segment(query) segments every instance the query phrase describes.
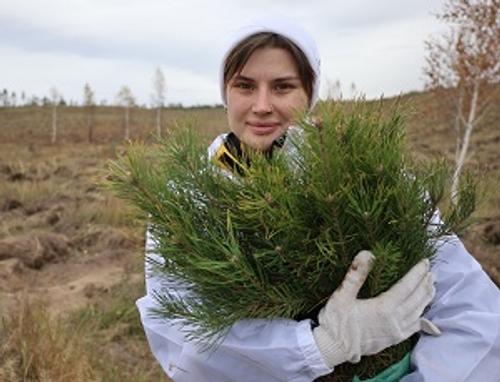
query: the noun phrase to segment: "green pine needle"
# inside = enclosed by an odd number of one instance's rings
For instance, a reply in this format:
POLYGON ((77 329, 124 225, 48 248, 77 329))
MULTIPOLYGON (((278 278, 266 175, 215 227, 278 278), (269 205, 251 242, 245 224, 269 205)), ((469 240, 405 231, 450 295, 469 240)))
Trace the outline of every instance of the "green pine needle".
MULTIPOLYGON (((456 206, 449 205, 442 210, 443 225, 428 229, 438 205, 444 204, 451 171, 443 161, 421 164, 414 163, 405 148, 404 119, 398 104, 388 108, 359 101, 348 105, 327 105, 320 111, 322 122, 320 128, 305 117, 300 125, 302 133, 290 136, 284 148, 271 159, 257 153, 251 155, 252 164, 244 177, 229 177, 207 158, 206 149, 193 128, 180 129, 155 148, 137 144, 130 147, 125 156, 110 164, 110 186, 118 196, 128 200, 148 217, 150 230, 158 244, 157 251, 167 262, 156 271, 161 277, 182 279, 187 293, 179 298, 174 289, 157 292, 159 307, 155 312, 157 317, 177 318, 190 338, 215 344, 237 320, 255 318, 315 318, 319 309, 341 282, 355 255, 361 250, 371 250, 377 258, 360 296, 364 298, 376 296, 389 288, 420 260, 435 255, 434 240, 466 227, 476 202, 476 183, 472 177, 465 176, 460 189, 460 203, 456 206)), ((363 364, 346 366, 347 372, 367 378, 397 359, 409 348, 407 344, 371 357, 375 370, 363 364)))

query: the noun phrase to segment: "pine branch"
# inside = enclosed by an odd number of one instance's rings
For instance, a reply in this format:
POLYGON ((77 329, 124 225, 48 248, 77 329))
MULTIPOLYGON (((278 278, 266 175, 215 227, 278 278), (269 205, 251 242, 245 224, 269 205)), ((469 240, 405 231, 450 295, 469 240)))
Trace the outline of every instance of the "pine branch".
POLYGON ((258 153, 251 153, 251 165, 242 178, 229 178, 210 162, 205 149, 193 129, 175 131, 158 149, 151 152, 144 146, 131 146, 126 156, 111 164, 110 185, 119 196, 128 200, 150 218, 150 231, 157 244, 156 250, 166 261, 157 271, 157 275, 180 280, 175 294, 164 290, 156 296, 160 306, 154 314, 178 320, 190 338, 215 344, 237 320, 252 318, 296 318, 313 317, 341 282, 355 255, 362 249, 372 250, 376 257, 374 268, 361 292, 361 298, 373 297, 388 289, 421 259, 435 255, 437 239, 465 227, 475 207, 476 182, 470 177, 464 177, 460 189, 460 202, 455 207, 445 201, 445 191, 452 172, 443 161, 424 165, 415 163, 405 149, 404 120, 398 104, 385 109, 381 103, 375 105, 360 101, 347 105, 338 104, 321 109, 322 125, 320 129, 305 118, 300 125, 303 134, 290 134, 290 150, 283 150, 271 158, 258 153), (438 205, 444 205, 442 224, 431 227, 438 205))

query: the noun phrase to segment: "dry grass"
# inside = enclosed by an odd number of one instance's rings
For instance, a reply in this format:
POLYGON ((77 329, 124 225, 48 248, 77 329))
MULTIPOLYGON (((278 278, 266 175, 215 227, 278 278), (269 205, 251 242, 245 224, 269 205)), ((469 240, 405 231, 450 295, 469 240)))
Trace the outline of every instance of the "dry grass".
POLYGON ((104 194, 101 200, 90 201, 84 205, 79 205, 72 216, 72 224, 79 226, 82 226, 86 224, 100 224, 104 226, 121 227, 138 227, 138 221, 133 209, 122 200, 116 198, 111 195, 104 194))
MULTIPOLYGON (((40 107, 0 108, 0 240, 20 239, 43 232, 52 232, 63 236, 70 244, 70 253, 57 264, 48 264, 47 277, 44 270, 8 274, 12 279, 2 279, 0 266, 0 292, 10 291, 11 285, 28 285, 39 289, 37 296, 43 295, 43 285, 60 282, 65 286, 71 276, 82 276, 75 269, 93 269, 114 262, 128 271, 127 276, 114 288, 102 288, 89 285, 86 306, 66 316, 54 316, 42 299, 20 297, 14 308, 0 313, 0 382, 33 381, 131 381, 167 381, 165 376, 151 355, 133 302, 142 292, 142 243, 143 227, 136 220, 131 209, 98 186, 106 175, 106 162, 122 149, 122 111, 112 107, 97 107, 96 112, 96 145, 86 145, 85 114, 81 107, 60 108, 60 144, 50 145, 50 109, 40 107), (20 207, 11 208, 5 203, 16 199, 20 207), (34 285, 41 280, 45 283, 41 286, 34 285), (84 268, 94 261, 93 268, 84 268)), ((450 121, 450 109, 427 93, 407 95, 416 112, 409 119, 409 147, 420 157, 445 156, 452 159, 454 139, 450 121)), ((473 152, 468 166, 483 172, 488 191, 476 215, 491 222, 500 222, 500 196, 497 191, 500 186, 500 110, 477 130, 473 138, 473 152)), ((224 112, 220 109, 170 109, 165 111, 165 134, 183 120, 197 121, 201 134, 208 139, 227 129, 224 112)), ((491 275, 500 275, 498 248, 482 240, 483 225, 478 225, 466 237, 466 244, 491 275)), ((132 115, 131 138, 149 141, 155 130, 154 111, 145 109, 134 109, 132 115)))
POLYGON ((0 350, 0 381, 9 381, 13 382, 22 381, 59 382, 73 381, 78 382, 99 380, 93 368, 85 338, 89 328, 82 326, 71 326, 61 319, 53 319, 44 308, 43 303, 31 302, 26 298, 19 302, 18 308, 11 310, 9 315, 3 319, 0 329, 0 336, 4 338, 0 350))
MULTIPOLYGON (((30 240, 41 235, 56 233, 68 243, 66 256, 44 262, 42 269, 35 271, 28 268, 12 252, 6 263, 13 264, 12 271, 3 274, 0 261, 0 300, 10 308, 0 311, 0 382, 33 381, 97 381, 114 382, 159 381, 166 380, 161 369, 153 359, 143 333, 134 302, 143 292, 142 260, 143 228, 133 215, 133 211, 122 202, 98 186, 105 175, 106 160, 114 158, 118 145, 108 144, 96 146, 73 144, 63 146, 1 144, 0 149, 0 245, 11 248, 14 241, 21 248, 29 248, 30 240), (75 294, 71 299, 81 301, 77 306, 85 306, 72 314, 61 316, 55 315, 44 298, 44 288, 61 285, 60 290, 69 290, 71 277, 87 277, 93 268, 106 266, 121 267, 126 277, 114 287, 100 286, 94 281, 85 285, 84 296, 75 294), (18 300, 13 302, 10 296, 18 295, 18 300), (31 288, 28 292, 20 293, 23 288, 31 288)), ((61 306, 70 305, 75 301, 57 301, 61 306)), ((53 249, 49 242, 46 250, 53 249)))
MULTIPOLYGON (((50 144, 51 134, 51 106, 25 106, 14 108, 0 108, 0 125, 2 129, 0 142, 9 143, 24 142, 28 145, 50 144)), ((179 121, 196 119, 200 125, 200 131, 203 135, 212 137, 219 132, 227 130, 227 123, 222 107, 217 108, 166 108, 162 113, 163 122, 162 131, 165 136, 179 121)), ((121 143, 123 139, 123 129, 124 111, 118 107, 97 107, 95 113, 94 142, 99 144, 108 143, 121 143)), ((58 118, 59 122, 58 139, 59 143, 87 143, 88 135, 86 128, 86 110, 82 107, 64 106, 58 108, 59 114, 58 118)), ((153 140, 156 131, 155 110, 134 107, 131 111, 130 134, 131 139, 153 140)))
POLYGON ((97 302, 67 316, 54 317, 45 307, 42 301, 31 301, 27 296, 19 300, 16 308, 11 308, 0 323, 0 382, 34 381, 41 382, 89 382, 93 381, 116 382, 167 381, 160 368, 150 356, 133 300, 141 294, 142 282, 133 282, 129 279, 124 279, 121 283, 102 295, 97 302))
POLYGON ((16 182, 4 183, 0 188, 0 200, 4 201, 11 200, 16 200, 25 205, 32 205, 37 202, 51 197, 57 197, 62 192, 61 184, 51 179, 32 182, 16 182))

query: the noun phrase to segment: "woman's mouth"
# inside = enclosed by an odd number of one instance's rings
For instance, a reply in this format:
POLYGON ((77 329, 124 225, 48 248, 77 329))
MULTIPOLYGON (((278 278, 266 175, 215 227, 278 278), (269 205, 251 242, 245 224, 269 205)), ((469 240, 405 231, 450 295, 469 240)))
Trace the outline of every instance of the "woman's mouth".
POLYGON ((253 134, 258 135, 267 135, 273 133, 280 125, 279 123, 259 122, 248 122, 247 125, 250 129, 253 134))

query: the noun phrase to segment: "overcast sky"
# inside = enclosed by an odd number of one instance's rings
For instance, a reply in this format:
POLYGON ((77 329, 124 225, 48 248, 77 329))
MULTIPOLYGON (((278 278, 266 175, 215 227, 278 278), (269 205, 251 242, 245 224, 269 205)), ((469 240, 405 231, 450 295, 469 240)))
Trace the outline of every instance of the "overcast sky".
POLYGON ((345 96, 349 96, 351 82, 370 98, 423 89, 424 40, 445 30, 445 26, 437 21, 433 14, 440 11, 444 0, 208 0, 0 0, 0 89, 41 96, 48 95, 50 87, 55 87, 67 100, 82 101, 83 87, 87 81, 95 92, 97 101, 106 100, 111 103, 122 85, 128 85, 140 104, 150 104, 153 73, 158 66, 163 71, 167 84, 167 103, 182 103, 187 105, 220 103, 218 88, 218 66, 224 39, 247 20, 262 14, 278 13, 296 20, 316 38, 322 58, 322 96, 326 95, 328 84, 338 79, 343 86, 345 96))

